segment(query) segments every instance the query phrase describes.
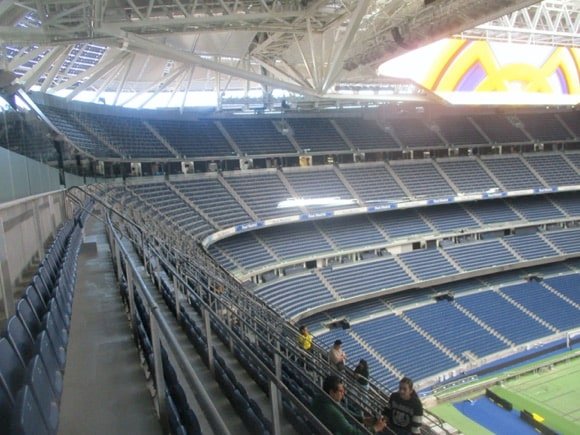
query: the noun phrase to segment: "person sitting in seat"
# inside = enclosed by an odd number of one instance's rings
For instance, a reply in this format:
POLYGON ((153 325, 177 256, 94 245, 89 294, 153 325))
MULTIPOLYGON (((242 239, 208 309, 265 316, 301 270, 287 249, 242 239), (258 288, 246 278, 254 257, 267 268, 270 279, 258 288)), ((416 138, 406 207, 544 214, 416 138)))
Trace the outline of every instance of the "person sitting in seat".
MULTIPOLYGON (((340 404, 346 393, 344 385, 341 379, 334 375, 328 375, 323 382, 323 390, 326 394, 320 394, 314 398, 312 406, 312 412, 333 434, 346 435, 357 435, 365 433, 348 421, 340 404)), ((369 417, 362 422, 374 433, 380 432, 386 427, 386 423, 382 417, 377 418, 373 417, 369 417)))

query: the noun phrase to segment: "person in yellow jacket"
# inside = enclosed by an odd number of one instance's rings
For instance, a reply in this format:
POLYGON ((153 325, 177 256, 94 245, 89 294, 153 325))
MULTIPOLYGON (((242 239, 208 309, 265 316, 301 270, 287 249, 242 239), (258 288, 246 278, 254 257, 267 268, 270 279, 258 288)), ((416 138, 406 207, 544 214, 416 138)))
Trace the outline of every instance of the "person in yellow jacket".
POLYGON ((312 334, 310 334, 306 325, 302 325, 299 329, 298 343, 304 351, 308 351, 310 350, 312 346, 313 338, 312 334))

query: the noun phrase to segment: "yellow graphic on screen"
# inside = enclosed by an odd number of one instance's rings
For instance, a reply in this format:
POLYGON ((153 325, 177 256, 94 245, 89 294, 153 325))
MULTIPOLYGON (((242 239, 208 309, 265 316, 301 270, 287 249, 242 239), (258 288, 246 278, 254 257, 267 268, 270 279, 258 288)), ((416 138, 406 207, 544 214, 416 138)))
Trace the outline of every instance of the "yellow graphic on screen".
POLYGON ((555 47, 542 64, 536 65, 526 62, 500 63, 488 41, 470 41, 455 39, 450 39, 438 59, 432 66, 423 85, 429 89, 441 92, 513 92, 575 95, 580 94, 580 54, 578 49, 574 48, 555 47))

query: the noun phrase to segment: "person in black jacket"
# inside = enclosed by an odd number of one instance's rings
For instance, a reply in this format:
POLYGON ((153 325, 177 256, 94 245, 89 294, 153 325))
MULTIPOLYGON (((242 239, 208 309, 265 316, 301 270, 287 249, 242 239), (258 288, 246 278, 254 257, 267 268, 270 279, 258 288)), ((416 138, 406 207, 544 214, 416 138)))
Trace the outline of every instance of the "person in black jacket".
POLYGON ((417 394, 413 388, 413 383, 410 378, 405 377, 400 380, 398 392, 392 393, 389 399, 389 407, 385 409, 383 413, 387 418, 387 425, 389 429, 398 435, 402 435, 419 434, 423 418, 423 406, 417 394))

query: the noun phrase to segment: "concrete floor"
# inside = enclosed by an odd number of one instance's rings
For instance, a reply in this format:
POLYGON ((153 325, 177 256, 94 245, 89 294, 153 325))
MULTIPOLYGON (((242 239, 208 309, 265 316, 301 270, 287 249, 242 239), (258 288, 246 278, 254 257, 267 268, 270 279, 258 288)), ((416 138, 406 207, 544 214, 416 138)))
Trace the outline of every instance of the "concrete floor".
POLYGON ((64 380, 64 387, 60 409, 59 435, 95 434, 120 435, 134 434, 145 435, 162 433, 140 363, 139 356, 119 294, 103 224, 91 216, 85 227, 84 243, 78 261, 78 271, 64 380))

